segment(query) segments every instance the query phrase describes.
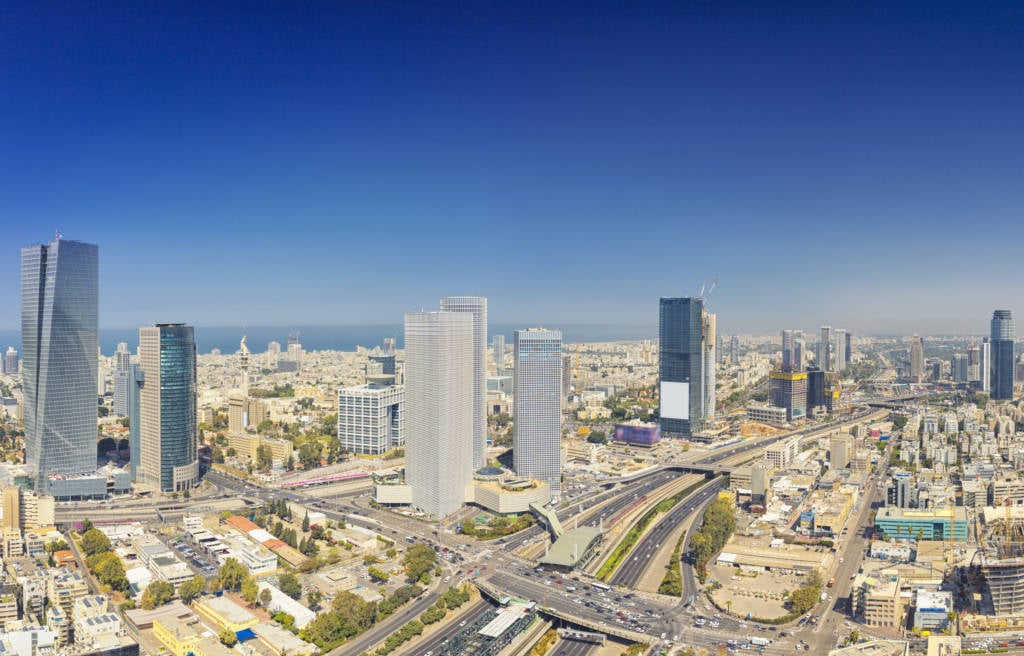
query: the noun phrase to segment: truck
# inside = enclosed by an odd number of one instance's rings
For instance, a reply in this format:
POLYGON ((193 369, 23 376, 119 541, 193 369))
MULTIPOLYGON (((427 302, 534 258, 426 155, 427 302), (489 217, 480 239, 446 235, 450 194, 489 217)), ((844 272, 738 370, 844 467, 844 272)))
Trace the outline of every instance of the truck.
POLYGON ((771 644, 771 640, 767 638, 758 636, 751 636, 747 638, 748 642, 755 645, 762 646, 766 647, 771 644))
POLYGON ((830 578, 827 584, 827 587, 831 588, 832 587, 835 585, 835 578, 833 577, 831 578, 830 578))

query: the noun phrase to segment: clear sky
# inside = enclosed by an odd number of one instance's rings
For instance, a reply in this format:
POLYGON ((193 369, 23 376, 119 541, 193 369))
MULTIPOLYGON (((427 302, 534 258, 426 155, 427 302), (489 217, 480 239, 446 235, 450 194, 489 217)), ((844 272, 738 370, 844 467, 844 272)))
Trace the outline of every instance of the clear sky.
POLYGON ((862 332, 985 332, 994 306, 1024 312, 1024 4, 1009 2, 528 2, 130 2, 4 2, 0 8, 0 328, 18 326, 20 247, 62 234, 101 245, 101 326, 134 326, 157 320, 182 320, 198 325, 391 323, 447 294, 486 294, 493 322, 656 324, 658 296, 693 295, 704 280, 722 278, 713 298, 721 332, 771 331, 829 323, 862 332))

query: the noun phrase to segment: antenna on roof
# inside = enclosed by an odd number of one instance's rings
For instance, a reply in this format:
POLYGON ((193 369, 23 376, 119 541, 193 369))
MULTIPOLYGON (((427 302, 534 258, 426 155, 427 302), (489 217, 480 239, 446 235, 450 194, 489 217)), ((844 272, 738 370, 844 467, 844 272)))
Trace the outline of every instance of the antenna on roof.
POLYGON ((55 240, 61 240, 63 236, 59 229, 55 229, 55 240))

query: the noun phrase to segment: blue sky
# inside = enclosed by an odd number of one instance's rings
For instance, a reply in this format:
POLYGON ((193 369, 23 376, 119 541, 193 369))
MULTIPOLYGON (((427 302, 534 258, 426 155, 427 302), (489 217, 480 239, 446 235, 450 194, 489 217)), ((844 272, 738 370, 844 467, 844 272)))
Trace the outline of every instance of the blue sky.
POLYGON ((363 2, 307 3, 4 3, 0 10, 0 220, 0 308, 0 328, 17 326, 19 246, 50 239, 55 230, 101 247, 101 326, 132 326, 159 320, 183 320, 197 325, 391 323, 447 294, 487 294, 493 321, 524 324, 656 323, 657 297, 695 294, 703 281, 721 277, 713 302, 723 333, 833 324, 862 332, 984 332, 994 306, 1024 311, 1024 129, 1024 5, 1017 3, 739 3, 363 2))

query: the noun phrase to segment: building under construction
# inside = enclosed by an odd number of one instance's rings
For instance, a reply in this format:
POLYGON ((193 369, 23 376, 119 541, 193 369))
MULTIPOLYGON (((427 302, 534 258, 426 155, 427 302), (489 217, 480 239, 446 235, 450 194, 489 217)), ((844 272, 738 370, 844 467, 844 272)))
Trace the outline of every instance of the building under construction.
POLYGON ((988 548, 976 556, 975 563, 980 566, 986 593, 990 597, 993 611, 997 615, 1017 615, 1024 614, 1024 521, 1016 517, 1010 518, 1008 512, 1006 518, 993 523, 993 529, 986 541, 988 548))

